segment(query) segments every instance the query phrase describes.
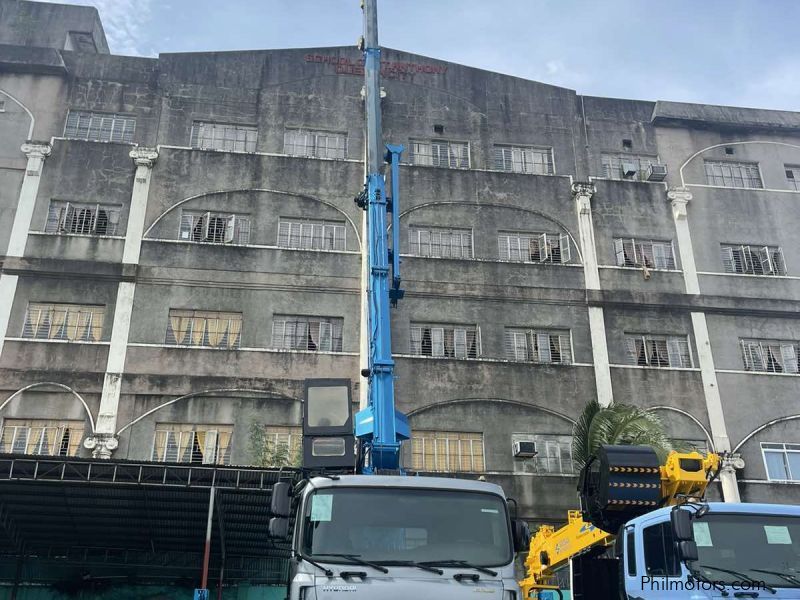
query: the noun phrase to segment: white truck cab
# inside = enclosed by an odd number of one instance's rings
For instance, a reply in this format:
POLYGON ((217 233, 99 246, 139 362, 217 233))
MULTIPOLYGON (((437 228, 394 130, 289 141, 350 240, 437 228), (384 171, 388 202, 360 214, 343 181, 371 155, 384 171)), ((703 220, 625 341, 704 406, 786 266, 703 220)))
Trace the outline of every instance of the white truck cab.
POLYGON ((800 600, 800 507, 791 505, 708 503, 703 510, 680 508, 690 516, 687 534, 681 537, 670 521, 675 508, 663 508, 636 518, 625 524, 616 542, 626 596, 631 600, 638 598, 649 600, 683 599, 708 600, 720 598, 763 598, 800 600), (692 560, 683 555, 687 542, 692 560))
POLYGON ((516 600, 521 597, 514 571, 515 550, 527 548, 526 529, 510 518, 506 499, 501 487, 486 482, 434 477, 342 475, 310 478, 297 499, 288 597, 292 600, 324 600, 338 598, 395 600, 459 599, 479 593, 484 600, 516 600))

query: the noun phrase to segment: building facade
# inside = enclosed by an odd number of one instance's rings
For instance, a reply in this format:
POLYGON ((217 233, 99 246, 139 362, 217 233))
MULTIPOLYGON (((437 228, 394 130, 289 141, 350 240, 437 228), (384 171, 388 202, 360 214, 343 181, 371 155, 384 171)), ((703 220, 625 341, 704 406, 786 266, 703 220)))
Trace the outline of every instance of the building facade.
MULTIPOLYGON (((571 90, 387 49, 382 54, 384 140, 403 144, 401 235, 405 297, 391 315, 398 407, 409 415, 414 437, 405 447, 405 463, 414 470, 484 476, 503 485, 531 521, 559 521, 577 502, 569 444, 572 425, 587 401, 636 403, 659 413, 676 440, 740 456, 727 462, 719 494, 748 501, 800 502, 800 236, 800 113, 582 96, 571 90), (515 456, 516 441, 536 441, 536 456, 515 456)), ((271 452, 292 461, 299 440, 303 380, 314 377, 351 379, 354 399, 362 397, 362 211, 352 200, 364 184, 363 69, 356 47, 173 54, 150 58, 111 55, 94 8, 0 0, 0 443, 3 452, 251 465, 271 452)))

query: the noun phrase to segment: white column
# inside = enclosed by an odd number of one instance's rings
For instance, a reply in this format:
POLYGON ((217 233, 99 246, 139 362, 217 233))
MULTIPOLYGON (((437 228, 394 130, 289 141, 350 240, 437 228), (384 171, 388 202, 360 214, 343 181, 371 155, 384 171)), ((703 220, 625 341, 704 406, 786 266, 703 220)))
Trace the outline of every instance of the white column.
POLYGON ((667 195, 672 205, 672 210, 676 231, 679 252, 686 290, 686 294, 699 294, 700 290, 691 238, 688 223, 687 205, 692 198, 691 192, 686 188, 674 188, 668 191, 667 195))
MULTIPOLYGON (((118 288, 111 339, 98 418, 94 437, 87 438, 86 447, 92 449, 94 458, 110 458, 112 451, 117 448, 116 430, 122 380, 127 350, 136 284, 132 281, 120 281, 118 288)), ((136 166, 136 172, 131 197, 123 256, 123 265, 137 265, 139 261, 152 168, 158 155, 154 149, 144 148, 136 148, 129 153, 136 166)))
POLYGON ((136 170, 132 193, 128 219, 125 244, 123 254, 123 264, 138 264, 140 255, 142 239, 144 230, 145 216, 152 169, 158 156, 156 149, 139 147, 131 150, 130 155, 136 166, 136 170))
POLYGON ((572 188, 572 193, 575 200, 578 219, 580 240, 585 279, 585 288, 593 290, 600 290, 599 273, 593 225, 591 210, 591 198, 595 191, 594 185, 586 183, 573 183, 572 188))
POLYGON ((589 306, 588 310, 589 322, 593 353, 594 371, 596 383, 598 403, 602 406, 610 406, 613 402, 613 392, 610 372, 608 352, 606 339, 603 308, 598 306, 589 306))
POLYGON ((7 332, 9 321, 18 281, 18 276, 4 273, 0 274, 0 356, 2 352, 7 332))
POLYGON ((722 495, 725 502, 737 503, 741 501, 737 480, 736 469, 740 469, 744 467, 744 463, 739 454, 729 454, 723 457, 720 473, 720 481, 722 489, 722 495))
MULTIPOLYGON (((691 318, 697 350, 705 401, 712 437, 716 451, 722 453, 730 452, 731 446, 726 427, 705 312, 691 312, 691 318)), ((692 199, 692 193, 686 188, 673 188, 666 193, 671 203, 685 285, 686 294, 700 295, 699 283, 689 227, 687 206, 692 199)), ((731 456, 724 458, 720 476, 723 498, 727 502, 739 502, 740 498, 737 483, 735 465, 740 464, 738 457, 731 456)))
MULTIPOLYGON (((595 190, 593 184, 583 183, 573 183, 572 188, 572 193, 575 200, 579 227, 579 232, 585 279, 585 286, 587 290, 600 290, 600 284, 598 264, 591 210, 591 198, 595 190)), ((598 402, 603 406, 609 406, 613 401, 613 392, 610 371, 603 308, 598 306, 589 306, 588 311, 590 332, 593 354, 593 360, 598 402)))
POLYGON ((25 248, 38 192, 44 160, 51 153, 51 146, 46 143, 27 143, 22 145, 21 150, 27 157, 26 169, 22 184, 6 255, 10 257, 20 257, 24 255, 25 248))
MULTIPOLYGON (((45 158, 51 153, 51 146, 46 143, 31 143, 22 144, 21 151, 27 155, 27 164, 20 192, 6 255, 8 257, 23 257, 30 228, 45 158)), ((17 287, 19 276, 4 273, 0 275, 0 356, 2 354, 5 338, 7 333, 11 310, 17 287)))

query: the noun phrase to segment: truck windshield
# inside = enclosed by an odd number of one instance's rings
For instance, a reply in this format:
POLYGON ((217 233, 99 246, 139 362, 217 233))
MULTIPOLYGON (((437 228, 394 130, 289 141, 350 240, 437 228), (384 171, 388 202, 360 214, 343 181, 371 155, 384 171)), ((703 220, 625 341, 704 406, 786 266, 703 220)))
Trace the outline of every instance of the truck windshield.
POLYGON ((305 509, 302 533, 302 551, 304 555, 328 562, 349 562, 345 559, 325 557, 334 554, 349 554, 373 562, 408 560, 419 562, 434 561, 464 561, 477 566, 502 566, 512 561, 512 545, 505 501, 500 496, 489 493, 400 488, 382 489, 341 487, 318 490, 311 495, 305 509))
POLYGON ((800 587, 800 517, 745 514, 716 514, 712 513, 694 521, 693 525, 695 541, 698 547, 699 560, 695 564, 702 573, 712 580, 729 583, 742 580, 742 575, 773 587, 800 587), (737 573, 726 572, 721 569, 737 573))

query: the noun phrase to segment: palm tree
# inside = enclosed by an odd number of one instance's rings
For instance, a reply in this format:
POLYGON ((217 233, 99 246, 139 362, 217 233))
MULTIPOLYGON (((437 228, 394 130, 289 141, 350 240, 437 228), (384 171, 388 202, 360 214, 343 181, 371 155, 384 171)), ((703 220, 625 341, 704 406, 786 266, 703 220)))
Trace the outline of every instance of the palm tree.
POLYGON ((662 462, 673 447, 673 443, 667 436, 662 422, 654 413, 632 405, 615 403, 603 408, 595 399, 594 400, 587 404, 573 428, 572 450, 573 460, 578 469, 582 468, 591 457, 595 455, 601 445, 648 445, 654 448, 662 462))

